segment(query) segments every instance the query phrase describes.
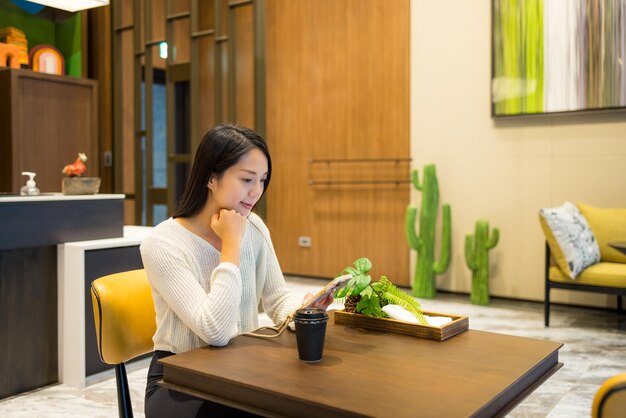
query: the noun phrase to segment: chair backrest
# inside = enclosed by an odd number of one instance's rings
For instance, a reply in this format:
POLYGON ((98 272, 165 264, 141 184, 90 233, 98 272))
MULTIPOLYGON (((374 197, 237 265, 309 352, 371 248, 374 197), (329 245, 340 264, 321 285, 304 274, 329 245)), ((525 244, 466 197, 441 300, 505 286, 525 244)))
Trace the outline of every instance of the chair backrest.
POLYGON ((622 373, 606 380, 595 395, 592 407, 592 418, 611 418, 624 417, 626 409, 626 373, 622 373))
POLYGON ((126 362, 140 355, 153 351, 153 343, 152 338, 156 329, 156 318, 151 290, 145 271, 141 269, 109 275, 99 278, 92 282, 91 290, 98 347, 101 359, 105 363, 114 365, 126 362))

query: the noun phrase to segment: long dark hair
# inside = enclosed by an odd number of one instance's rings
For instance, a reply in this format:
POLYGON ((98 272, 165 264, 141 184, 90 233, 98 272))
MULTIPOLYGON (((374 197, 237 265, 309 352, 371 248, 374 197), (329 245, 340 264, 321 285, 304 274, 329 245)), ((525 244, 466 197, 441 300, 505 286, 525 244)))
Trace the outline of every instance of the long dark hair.
POLYGON ((272 168, 270 154, 265 140, 254 131, 246 127, 227 124, 221 124, 210 130, 203 138, 196 152, 190 175, 173 217, 191 217, 199 213, 206 203, 208 194, 208 184, 212 175, 220 176, 229 168, 237 163, 242 156, 252 149, 257 148, 263 152, 267 159, 268 167, 263 193, 267 190, 270 181, 272 168))

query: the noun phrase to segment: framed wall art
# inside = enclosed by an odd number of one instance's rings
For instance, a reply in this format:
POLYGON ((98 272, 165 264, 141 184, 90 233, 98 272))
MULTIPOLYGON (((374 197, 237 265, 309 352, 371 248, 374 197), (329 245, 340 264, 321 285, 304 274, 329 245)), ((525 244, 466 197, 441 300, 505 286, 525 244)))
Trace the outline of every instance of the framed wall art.
POLYGON ((499 117, 626 109, 626 0, 492 0, 492 75, 491 79, 492 117, 499 117))

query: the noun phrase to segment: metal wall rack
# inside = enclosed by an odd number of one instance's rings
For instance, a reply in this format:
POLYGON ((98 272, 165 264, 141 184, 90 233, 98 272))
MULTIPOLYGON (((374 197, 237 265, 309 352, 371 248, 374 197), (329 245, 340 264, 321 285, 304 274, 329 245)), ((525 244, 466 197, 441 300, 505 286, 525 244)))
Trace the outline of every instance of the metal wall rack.
MULTIPOLYGON (((401 179, 329 179, 317 180, 309 178, 307 182, 309 186, 323 186, 346 185, 380 185, 389 184, 398 186, 402 184, 407 184, 411 182, 407 174, 407 178, 401 179)), ((333 164, 346 164, 363 163, 386 164, 394 164, 399 165, 403 163, 410 163, 413 158, 401 158, 348 158, 326 159, 317 159, 311 158, 307 161, 309 165, 322 164, 326 164, 329 168, 333 164)))

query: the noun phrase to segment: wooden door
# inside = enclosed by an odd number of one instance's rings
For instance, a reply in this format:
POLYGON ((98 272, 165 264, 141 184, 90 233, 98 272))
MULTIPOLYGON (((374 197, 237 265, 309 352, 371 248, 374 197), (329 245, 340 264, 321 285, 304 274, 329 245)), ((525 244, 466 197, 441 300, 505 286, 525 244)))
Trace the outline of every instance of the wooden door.
POLYGON ((333 277, 359 257, 366 256, 372 260, 374 278, 384 274, 397 284, 409 284, 409 252, 404 236, 404 215, 409 199, 409 20, 409 0, 269 0, 267 5, 266 46, 267 136, 273 158, 274 170, 267 200, 267 220, 283 272, 310 276, 333 277), (300 237, 310 237, 310 247, 300 245, 300 237))

